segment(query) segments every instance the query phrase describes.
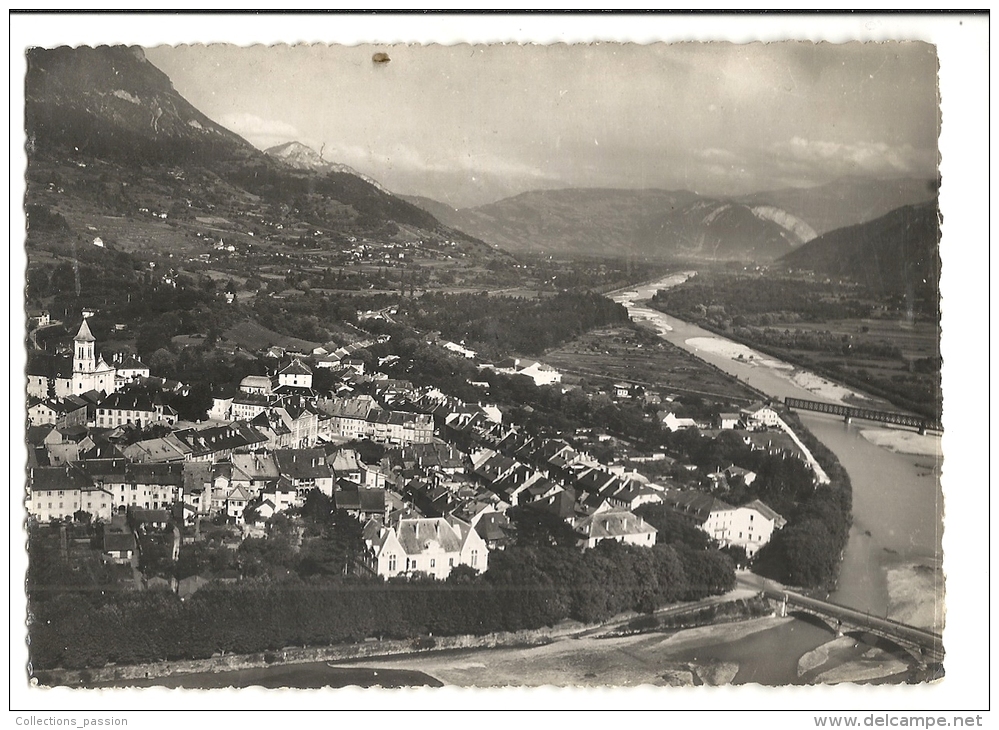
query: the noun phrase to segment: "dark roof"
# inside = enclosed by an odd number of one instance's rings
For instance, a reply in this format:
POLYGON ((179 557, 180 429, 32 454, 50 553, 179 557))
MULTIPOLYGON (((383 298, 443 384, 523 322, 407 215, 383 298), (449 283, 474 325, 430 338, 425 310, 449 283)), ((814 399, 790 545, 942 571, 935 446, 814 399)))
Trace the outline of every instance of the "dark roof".
POLYGON ((154 400, 146 393, 139 391, 118 391, 111 394, 100 403, 98 404, 100 408, 126 410, 153 411, 155 407, 154 400))
POLYGON ((135 551, 135 542, 133 533, 129 532, 114 532, 108 531, 104 533, 103 548, 103 552, 110 552, 135 551))
POLYGON ((94 489, 93 481, 78 469, 69 465, 50 467, 40 467, 32 469, 29 475, 29 488, 33 491, 72 490, 89 490, 94 489))
POLYGON ((486 541, 494 541, 503 540, 508 537, 507 530, 510 524, 509 520, 504 513, 493 512, 482 515, 475 527, 476 532, 486 541))
POLYGON ((713 510, 732 510, 732 506, 704 492, 689 489, 681 490, 669 489, 665 494, 663 500, 666 505, 675 511, 689 516, 698 522, 704 522, 713 510))
POLYGON ((118 367, 120 369, 148 369, 148 366, 143 363, 136 355, 130 355, 124 359, 118 367))
POLYGON ((51 424, 44 424, 46 425, 32 426, 28 427, 26 431, 26 440, 29 445, 36 446, 43 444, 44 440, 55 427, 51 424))
POLYGON ((72 377, 73 367, 72 357, 56 355, 34 351, 29 351, 27 357, 26 374, 34 376, 40 376, 53 379, 58 378, 68 378, 72 377))
POLYGON ((367 513, 384 513, 386 505, 386 491, 382 489, 360 489, 338 488, 334 494, 335 501, 337 509, 356 510, 367 513))
POLYGON ((74 341, 84 341, 95 342, 96 338, 91 333, 88 323, 87 318, 84 318, 77 334, 74 338, 74 341))
POLYGON ((323 449, 284 449, 273 452, 278 464, 278 468, 281 474, 291 479, 305 479, 328 478, 332 477, 332 471, 329 466, 323 449))
POLYGON ((280 371, 280 374, 294 374, 311 375, 312 371, 304 364, 300 360, 296 359, 294 361, 280 371))
POLYGON ((167 510, 161 509, 145 509, 133 508, 130 512, 131 516, 136 523, 167 523, 172 521, 171 513, 167 510))
POLYGON ((197 430, 193 428, 174 432, 174 436, 191 449, 194 456, 198 456, 219 451, 229 450, 266 442, 268 439, 247 423, 238 421, 225 425, 197 430))
POLYGON ((182 486, 185 482, 185 463, 135 463, 120 459, 93 459, 79 462, 80 468, 96 482, 117 482, 169 486, 182 486))

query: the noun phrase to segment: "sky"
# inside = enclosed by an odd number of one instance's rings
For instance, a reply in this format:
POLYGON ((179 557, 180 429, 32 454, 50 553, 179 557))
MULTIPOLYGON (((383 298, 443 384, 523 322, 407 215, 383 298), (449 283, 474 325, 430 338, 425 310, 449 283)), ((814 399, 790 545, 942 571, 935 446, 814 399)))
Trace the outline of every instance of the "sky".
POLYGON ((840 176, 935 177, 940 119, 935 45, 917 41, 842 44, 788 41, 771 43, 538 44, 410 45, 189 45, 148 47, 146 57, 171 78, 177 91, 208 116, 262 149, 295 140, 322 152, 325 159, 348 164, 397 193, 428 196, 456 207, 478 205, 536 188, 587 187, 686 189, 713 196, 822 184, 840 176), (388 55, 388 62, 372 61, 379 51, 388 55))

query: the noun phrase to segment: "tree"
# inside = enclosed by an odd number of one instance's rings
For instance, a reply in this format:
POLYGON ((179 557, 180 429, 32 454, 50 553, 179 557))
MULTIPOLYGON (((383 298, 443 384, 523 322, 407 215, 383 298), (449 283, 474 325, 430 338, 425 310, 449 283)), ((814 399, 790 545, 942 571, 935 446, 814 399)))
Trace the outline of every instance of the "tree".
POLYGON ((663 504, 646 504, 640 506, 635 510, 635 514, 643 519, 657 530, 656 544, 678 544, 699 550, 707 549, 711 543, 708 535, 689 520, 663 504))
POLYGON ((317 488, 313 488, 307 494, 301 512, 303 519, 318 525, 326 525, 331 523, 332 519, 332 513, 334 506, 331 498, 317 488))
POLYGON ((513 529, 516 545, 520 547, 576 547, 583 536, 576 532, 572 526, 554 514, 530 507, 517 506, 506 510, 513 529))
POLYGON ((477 581, 480 577, 479 571, 467 565, 461 564, 454 567, 449 574, 446 580, 446 583, 458 585, 467 585, 477 581))

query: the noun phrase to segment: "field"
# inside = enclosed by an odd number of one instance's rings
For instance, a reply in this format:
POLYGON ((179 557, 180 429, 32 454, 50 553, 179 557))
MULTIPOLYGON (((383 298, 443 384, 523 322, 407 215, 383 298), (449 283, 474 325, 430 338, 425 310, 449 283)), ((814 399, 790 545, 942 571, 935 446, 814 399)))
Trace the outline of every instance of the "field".
POLYGON ((592 380, 627 381, 681 394, 695 394, 727 401, 732 400, 749 402, 759 398, 759 394, 725 373, 695 358, 681 349, 652 335, 629 326, 595 329, 561 347, 545 353, 543 360, 562 372, 592 380))
POLYGON ((271 346, 277 346, 309 353, 320 344, 280 334, 252 321, 244 321, 225 331, 223 335, 225 340, 252 352, 271 346))
POLYGON ((923 321, 910 322, 891 319, 844 319, 817 323, 797 322, 787 328, 793 333, 800 332, 845 345, 842 352, 795 346, 789 337, 786 344, 773 340, 773 336, 760 327, 741 328, 738 339, 783 359, 877 396, 885 398, 905 409, 936 416, 940 413, 939 329, 934 323, 923 321), (884 343, 890 343, 895 351, 881 354, 875 350, 884 343))

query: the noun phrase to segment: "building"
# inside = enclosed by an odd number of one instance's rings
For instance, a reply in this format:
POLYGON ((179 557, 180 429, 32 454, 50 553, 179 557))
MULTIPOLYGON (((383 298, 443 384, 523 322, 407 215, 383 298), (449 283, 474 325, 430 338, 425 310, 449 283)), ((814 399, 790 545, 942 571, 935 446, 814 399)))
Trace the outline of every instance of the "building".
POLYGON ((108 395, 117 389, 116 369, 95 354, 95 339, 85 318, 74 340, 72 358, 30 352, 26 369, 28 378, 27 395, 42 398, 53 396, 62 398, 95 390, 108 395))
POLYGON ((96 390, 109 394, 116 390, 116 369, 105 362, 103 356, 99 357, 95 356, 95 339, 90 330, 87 320, 85 318, 74 340, 74 349, 71 394, 78 394, 92 390, 96 390))
POLYGON ((111 495, 80 470, 70 465, 50 467, 38 467, 30 470, 28 480, 28 497, 26 503, 28 513, 31 517, 40 521, 73 519, 76 513, 81 511, 89 513, 92 517, 109 521, 111 516, 111 495))
POLYGON ((241 380, 239 388, 242 392, 249 394, 264 395, 270 395, 273 391, 272 382, 270 377, 266 376, 248 375, 241 380))
POLYGON ((63 427, 87 424, 88 402, 78 396, 71 395, 64 398, 49 398, 40 401, 30 402, 34 399, 29 399, 28 418, 30 426, 51 425, 63 427))
POLYGON ((313 378, 312 371, 304 364, 297 358, 287 366, 278 372, 278 384, 277 393, 290 389, 308 391, 311 393, 313 378))
POLYGON ((141 379, 150 377, 150 371, 148 366, 143 363, 135 356, 123 356, 119 355, 112 359, 116 369, 116 382, 119 389, 130 383, 137 381, 141 379))
POLYGON ((44 309, 33 309, 27 311, 29 324, 35 327, 44 327, 51 323, 49 311, 44 309))
POLYGON ((457 565, 466 565, 482 573, 488 569, 488 548, 482 537, 467 523, 453 517, 403 518, 390 527, 377 520, 368 521, 364 529, 364 538, 369 551, 370 567, 384 578, 422 574, 444 580, 457 565))
POLYGON ((332 497, 334 476, 322 449, 287 449, 274 452, 274 456, 277 462, 279 475, 287 479, 291 484, 300 498, 304 498, 314 487, 327 496, 332 497))
POLYGON ((771 538, 774 531, 783 528, 787 521, 764 503, 758 500, 736 507, 705 493, 694 490, 667 490, 663 502, 675 512, 686 517, 722 546, 735 546, 744 548, 748 557, 753 557, 771 538))
POLYGON ((110 494, 114 513, 123 509, 134 509, 155 510, 168 509, 184 499, 185 463, 132 463, 123 459, 99 459, 80 462, 80 468, 96 486, 110 494))
POLYGON ((173 425, 178 421, 177 412, 142 391, 119 391, 111 394, 98 404, 96 412, 96 427, 101 428, 112 428, 120 426, 134 426, 143 429, 154 424, 173 425))
POLYGON ((573 527, 581 536, 579 546, 589 549, 606 540, 647 547, 651 547, 655 544, 657 531, 640 517, 625 509, 607 509, 573 520, 573 527))
POLYGON ((741 413, 726 412, 718 413, 718 428, 725 430, 734 429, 738 428, 742 418, 741 413))
POLYGON ((740 410, 740 416, 743 423, 750 429, 763 427, 772 428, 780 427, 782 422, 776 410, 768 404, 761 402, 757 402, 740 410))
POLYGON ((495 368, 498 372, 528 376, 534 381, 536 386, 548 385, 561 382, 562 377, 561 373, 552 367, 538 361, 524 358, 512 358, 499 362, 495 368))

